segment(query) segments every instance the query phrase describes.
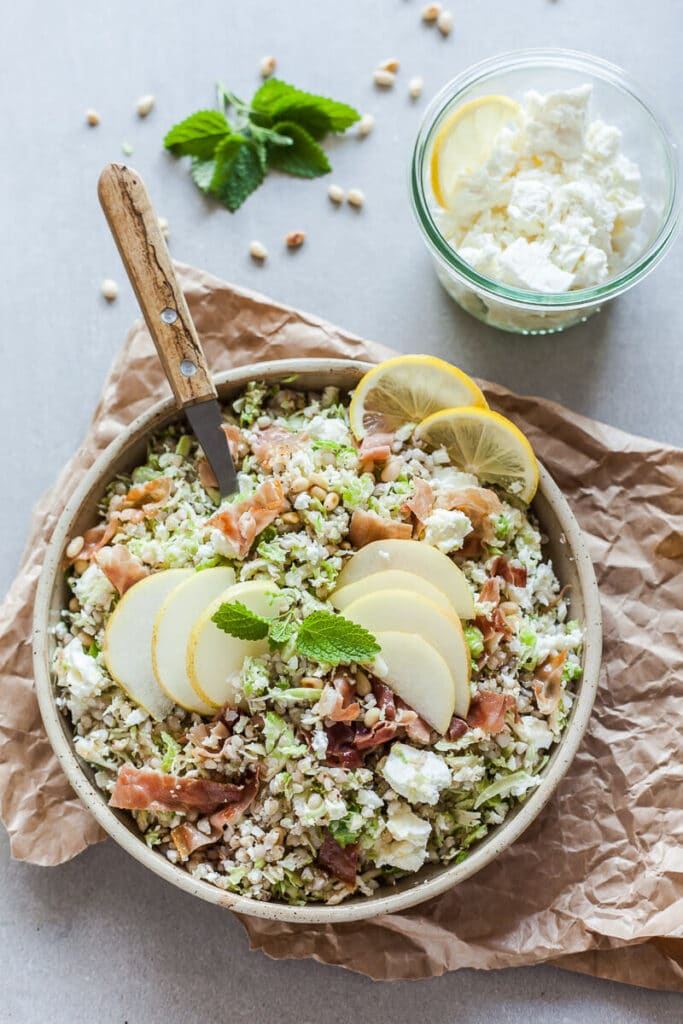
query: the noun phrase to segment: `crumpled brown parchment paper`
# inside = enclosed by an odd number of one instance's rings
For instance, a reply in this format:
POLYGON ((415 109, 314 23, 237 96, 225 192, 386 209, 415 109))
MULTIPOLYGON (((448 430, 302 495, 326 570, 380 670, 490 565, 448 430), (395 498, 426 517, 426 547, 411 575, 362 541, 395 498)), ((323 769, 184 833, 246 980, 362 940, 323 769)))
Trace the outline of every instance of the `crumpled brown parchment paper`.
MULTIPOLYGON (((683 573, 683 452, 585 419, 551 402, 514 395, 497 386, 486 386, 489 400, 521 426, 567 497, 587 535, 601 590, 605 634, 603 672, 594 714, 579 753, 553 799, 523 837, 490 866, 445 895, 403 913, 357 923, 300 926, 241 917, 253 946, 274 957, 311 957, 383 979, 424 978, 461 967, 494 968, 551 961, 566 968, 635 984, 683 991, 683 769, 680 754, 680 724, 683 717, 683 573)), ((45 546, 66 498, 96 456, 127 423, 168 390, 155 350, 141 322, 134 326, 112 368, 85 441, 37 507, 19 574, 0 609, 0 814, 10 834, 13 856, 43 865, 59 864, 105 836, 69 788, 46 739, 33 690, 30 637, 33 598, 45 546)), ((317 319, 229 285, 189 267, 178 268, 211 368, 216 371, 265 359, 319 355, 379 359, 390 353, 317 319)))

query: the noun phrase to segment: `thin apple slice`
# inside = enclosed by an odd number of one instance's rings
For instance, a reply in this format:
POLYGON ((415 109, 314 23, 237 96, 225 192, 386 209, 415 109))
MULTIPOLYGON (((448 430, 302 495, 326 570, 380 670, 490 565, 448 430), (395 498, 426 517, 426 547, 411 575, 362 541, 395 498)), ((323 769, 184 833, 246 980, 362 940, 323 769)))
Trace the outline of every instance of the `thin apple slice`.
POLYGON ((444 659, 426 640, 417 634, 397 631, 385 631, 376 633, 376 638, 381 647, 381 652, 376 657, 372 671, 439 733, 445 734, 455 711, 455 693, 452 677, 444 659))
POLYGON ((464 575, 448 556, 424 542, 409 540, 389 539, 371 542, 354 554, 344 567, 337 580, 338 588, 345 587, 380 571, 398 569, 412 572, 424 578, 444 593, 455 611, 462 618, 469 619, 475 616, 474 599, 468 583, 464 575))
POLYGON ((125 592, 110 618, 105 631, 104 648, 104 660, 110 675, 128 694, 133 701, 149 712, 155 719, 160 720, 167 716, 173 708, 173 703, 157 683, 152 665, 152 638, 154 622, 161 606, 173 589, 194 573, 193 569, 171 569, 160 571, 142 579, 125 592))
POLYGON ((338 589, 330 596, 330 601, 335 608, 342 611, 355 600, 375 591, 384 590, 407 590, 423 596, 447 612, 453 612, 452 605, 442 590, 423 577, 415 573, 400 569, 389 569, 374 573, 354 583, 349 584, 338 589))
POLYGON ((185 709, 203 715, 214 714, 214 707, 198 697, 189 680, 186 667, 188 642, 193 625, 205 608, 219 595, 235 583, 235 573, 230 567, 213 567, 196 572, 175 587, 161 605, 153 627, 152 644, 152 659, 154 674, 159 685, 174 702, 185 709))
POLYGON ((452 611, 446 612, 423 596, 404 590, 375 591, 357 599, 344 609, 344 616, 374 634, 387 630, 419 635, 433 647, 444 659, 452 677, 455 695, 455 713, 461 717, 465 717, 469 708, 470 698, 469 682, 471 668, 469 651, 459 619, 452 611))
POLYGON ((274 617, 287 606, 276 585, 270 581, 246 581, 230 587, 212 601, 197 619, 192 628, 187 648, 187 673, 193 688, 198 696, 209 705, 216 707, 236 701, 232 680, 240 673, 246 656, 259 657, 268 651, 267 640, 250 641, 242 640, 224 632, 213 623, 212 617, 223 603, 239 601, 256 614, 268 618, 274 617))

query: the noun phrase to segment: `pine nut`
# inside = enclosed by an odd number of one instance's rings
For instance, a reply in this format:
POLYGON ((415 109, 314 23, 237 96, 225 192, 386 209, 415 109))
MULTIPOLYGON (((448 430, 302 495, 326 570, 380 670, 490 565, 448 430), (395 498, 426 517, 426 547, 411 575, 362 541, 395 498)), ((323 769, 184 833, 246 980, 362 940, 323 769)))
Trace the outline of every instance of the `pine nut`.
POLYGON ((338 204, 342 203, 345 198, 345 192, 341 187, 335 184, 331 184, 328 188, 328 196, 333 203, 338 204))
POLYGON ((418 98, 422 92, 424 83, 422 77, 416 76, 410 80, 408 88, 410 97, 414 99, 418 98))
POLYGON ((360 670, 357 670, 355 688, 358 696, 363 697, 369 695, 372 691, 372 687, 368 676, 360 670))
POLYGON ((323 687, 323 681, 320 677, 304 676, 300 679, 300 686, 304 688, 316 689, 321 690, 323 687))
POLYGON ((100 122, 100 116, 96 110, 92 109, 88 109, 86 112, 86 120, 89 126, 97 126, 100 122))
POLYGON ((393 87, 395 80, 395 74, 390 71, 379 68, 373 72, 373 78, 376 85, 383 88, 389 88, 393 87))
POLYGON ((76 612, 80 609, 80 605, 78 599, 74 597, 72 597, 69 602, 68 608, 72 612, 76 612))
POLYGON ((442 35, 446 37, 451 33, 453 25, 453 14, 449 11, 443 11, 438 15, 437 22, 437 26, 442 35))
POLYGON ((386 483, 395 481, 401 473, 401 460, 393 457, 390 457, 381 473, 381 481, 386 483))
POLYGON ((316 499, 320 501, 324 501, 326 496, 326 491, 318 486, 314 486, 310 489, 309 493, 311 497, 316 499))
POLYGON ((80 576, 85 572, 89 565, 89 561, 81 559, 77 559, 73 567, 75 573, 80 576))
POLYGON ((104 279, 101 286, 102 295, 108 302, 112 302, 117 298, 118 292, 118 287, 116 283, 113 279, 104 279))
POLYGON ((276 69, 276 58, 273 56, 264 56, 260 62, 260 71, 261 75, 264 79, 270 77, 276 69))
POLYGON ((150 94, 139 97, 136 107, 139 117, 144 118, 150 113, 154 106, 155 102, 155 97, 150 94))
POLYGON ((328 489, 328 484, 327 480, 324 475, 316 472, 310 474, 309 479, 311 483, 327 491, 328 489))
POLYGON ((308 490, 311 482, 307 477, 297 477, 291 484, 289 489, 291 493, 297 494, 302 492, 308 490))
POLYGON ((353 189, 349 190, 347 198, 348 203, 353 206, 359 208, 363 206, 365 201, 364 193, 359 189, 353 189))
POLYGON ((261 262, 261 263, 265 261, 268 255, 267 248, 260 242, 255 240, 250 243, 249 250, 250 256, 255 260, 261 262))
POLYGON ((429 3, 422 11, 422 20, 427 23, 431 23, 435 22, 441 13, 441 5, 438 3, 429 3))
POLYGON ((305 234, 301 231, 291 231, 286 237, 286 243, 289 248, 297 248, 301 246, 305 239, 305 234))
POLYGON ((89 648, 93 641, 93 636, 84 631, 80 631, 77 635, 77 637, 81 643, 84 648, 89 648))
POLYGON ((361 116, 361 118, 358 124, 358 134, 362 137, 366 137, 373 129, 375 122, 374 115, 367 113, 361 116))
POLYGON ((66 556, 70 559, 75 559, 81 552, 84 546, 84 538, 78 534, 77 536, 73 537, 66 549, 66 556))
POLYGON ((300 522, 300 518, 298 512, 287 512, 282 515, 282 519, 283 523, 290 525, 295 525, 300 522))
POLYGON ((339 500, 339 495, 333 492, 329 492, 327 496, 324 501, 324 508, 328 511, 334 511, 338 507, 340 499, 339 500))
POLYGON ((395 73, 399 70, 400 63, 398 59, 393 58, 383 61, 379 66, 379 70, 385 70, 390 72, 395 73))
POLYGON ((370 728, 380 720, 381 714, 379 708, 373 707, 366 712, 363 720, 365 726, 370 728))

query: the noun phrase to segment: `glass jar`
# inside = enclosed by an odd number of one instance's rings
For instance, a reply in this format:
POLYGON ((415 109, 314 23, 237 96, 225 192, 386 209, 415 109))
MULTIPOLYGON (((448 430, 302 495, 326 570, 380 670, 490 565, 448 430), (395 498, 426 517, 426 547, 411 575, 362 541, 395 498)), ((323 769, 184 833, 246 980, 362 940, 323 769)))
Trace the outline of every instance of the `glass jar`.
POLYGON ((661 261, 677 234, 680 217, 681 177, 678 148, 662 119, 619 67, 589 55, 558 49, 516 51, 483 61, 463 72, 444 87, 427 108, 414 148, 411 171, 411 193, 413 208, 425 242, 433 258, 437 275, 447 292, 463 309, 487 324, 508 331, 525 334, 550 334, 586 320, 607 302, 635 285, 661 261), (593 87, 591 102, 593 114, 622 132, 622 152, 638 164, 641 172, 641 197, 646 205, 636 236, 638 256, 601 285, 552 294, 529 291, 488 278, 466 263, 440 232, 437 221, 439 208, 431 187, 430 159, 434 141, 445 120, 463 103, 492 94, 509 96, 519 102, 530 88, 542 93, 567 90, 589 82, 593 87))

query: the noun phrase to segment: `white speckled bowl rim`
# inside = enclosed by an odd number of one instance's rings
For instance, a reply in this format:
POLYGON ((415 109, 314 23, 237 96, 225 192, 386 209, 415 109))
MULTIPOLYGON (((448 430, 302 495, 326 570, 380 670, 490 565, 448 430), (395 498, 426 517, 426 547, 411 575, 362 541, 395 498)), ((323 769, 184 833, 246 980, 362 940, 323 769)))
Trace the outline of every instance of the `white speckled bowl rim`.
MULTIPOLYGON (((572 617, 584 622, 586 634, 583 655, 583 674, 565 732, 543 770, 541 784, 458 865, 430 865, 396 885, 383 887, 370 897, 360 895, 334 906, 314 904, 299 906, 260 901, 224 891, 207 882, 197 879, 153 849, 149 849, 126 813, 109 808, 104 795, 95 787, 92 769, 75 754, 69 723, 56 707, 50 665, 55 643, 50 629, 57 623, 65 592, 62 567, 67 540, 97 522, 96 506, 107 484, 118 473, 132 468, 144 455, 148 434, 180 417, 171 397, 158 402, 129 425, 96 460, 72 495, 60 517, 48 547, 38 587, 34 613, 33 656, 36 689, 43 721, 52 747, 73 789, 103 829, 127 852, 158 875, 188 893, 239 913, 267 919, 304 923, 336 923, 363 919, 403 910, 436 897, 481 870, 515 842, 546 805, 573 759, 588 724, 597 689, 602 647, 601 616, 597 584, 587 547, 576 519, 552 478, 541 464, 539 491, 532 504, 548 540, 547 550, 562 584, 571 583, 572 617)), ((251 379, 277 380, 297 373, 296 387, 318 389, 330 383, 349 390, 372 364, 359 361, 314 358, 271 361, 222 373, 215 378, 220 397, 227 399, 251 379)))

